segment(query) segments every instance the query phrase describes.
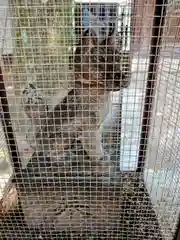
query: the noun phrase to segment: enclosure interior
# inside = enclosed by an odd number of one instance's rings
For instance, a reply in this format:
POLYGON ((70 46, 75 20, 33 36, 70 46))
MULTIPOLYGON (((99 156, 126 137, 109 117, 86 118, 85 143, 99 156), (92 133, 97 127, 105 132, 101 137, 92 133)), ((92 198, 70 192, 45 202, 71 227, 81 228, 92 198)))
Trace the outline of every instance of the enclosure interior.
MULTIPOLYGON (((120 1, 114 2, 91 3, 96 10, 109 5, 109 9, 113 7, 116 12, 111 18, 111 27, 115 29, 117 45, 127 61, 122 57, 125 67, 125 71, 129 71, 131 80, 130 85, 125 89, 111 93, 111 103, 108 114, 101 127, 103 134, 103 147, 111 156, 112 160, 117 163, 122 186, 121 193, 128 192, 127 196, 123 199, 123 205, 119 216, 124 224, 116 226, 120 237, 130 239, 153 239, 172 239, 176 227, 179 211, 180 200, 179 161, 180 131, 180 87, 179 64, 180 54, 179 21, 180 21, 178 4, 169 2, 167 6, 161 46, 157 68, 156 81, 153 98, 153 107, 151 111, 151 121, 146 160, 142 183, 149 194, 148 201, 146 194, 141 194, 136 186, 136 182, 140 175, 136 173, 141 132, 141 126, 148 71, 153 23, 154 1, 149 0, 145 1, 140 0, 134 2, 120 1), (126 210, 126 204, 129 195, 137 198, 131 207, 141 206, 138 213, 139 219, 145 210, 149 209, 142 221, 131 216, 132 209, 126 210), (125 221, 130 222, 128 227, 125 227, 125 221), (143 221, 146 221, 147 226, 143 227, 143 221)), ((35 142, 34 136, 35 128, 24 111, 24 104, 22 90, 30 83, 34 83, 52 110, 67 94, 74 79, 73 70, 74 65, 72 56, 77 42, 83 32, 86 24, 82 9, 77 11, 77 6, 83 6, 83 11, 89 2, 73 2, 69 0, 67 4, 52 0, 46 1, 33 0, 29 1, 6 1, 0 0, 0 35, 1 65, 8 98, 10 113, 14 132, 21 158, 23 170, 25 169, 33 153, 32 146, 35 142), (12 60, 7 58, 12 55, 12 60)), ((11 160, 2 125, 1 129, 0 160, 0 197, 2 197, 7 183, 12 173, 11 160)), ((37 170, 41 166, 31 162, 29 168, 37 170)), ((103 17, 100 22, 95 19, 93 23, 102 26, 103 17)), ((30 175, 25 175, 28 180, 34 182, 30 175)), ((45 168, 44 172, 54 171, 45 168)), ((24 198, 23 203, 29 201, 24 198)), ((108 219, 108 214, 103 217, 108 219)), ((73 233, 73 229, 67 229, 73 233)))

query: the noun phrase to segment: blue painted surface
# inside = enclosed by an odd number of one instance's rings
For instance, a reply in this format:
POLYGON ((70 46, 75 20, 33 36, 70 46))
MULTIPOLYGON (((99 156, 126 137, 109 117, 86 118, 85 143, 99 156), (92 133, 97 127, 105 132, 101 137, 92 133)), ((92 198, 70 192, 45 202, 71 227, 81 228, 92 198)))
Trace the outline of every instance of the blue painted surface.
POLYGON ((89 23, 89 14, 90 16, 88 8, 86 6, 85 9, 83 11, 83 22, 85 30, 87 30, 88 29, 90 24, 89 23))
POLYGON ((176 56, 180 58, 180 48, 177 48, 176 51, 176 56))

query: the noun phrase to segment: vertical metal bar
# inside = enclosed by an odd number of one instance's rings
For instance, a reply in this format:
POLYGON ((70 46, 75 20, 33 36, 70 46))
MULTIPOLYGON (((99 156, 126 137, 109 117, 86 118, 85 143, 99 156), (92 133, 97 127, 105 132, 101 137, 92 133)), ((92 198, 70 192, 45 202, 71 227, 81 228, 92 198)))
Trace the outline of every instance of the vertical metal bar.
POLYGON ((178 220, 175 233, 173 239, 174 240, 180 240, 180 215, 179 213, 178 220))
POLYGON ((2 106, 2 122, 5 135, 6 141, 11 157, 14 172, 15 176, 21 169, 21 162, 19 153, 17 145, 13 131, 11 119, 9 109, 8 101, 5 87, 2 70, 1 66, 0 65, 0 98, 2 106))
POLYGON ((156 0, 155 2, 154 15, 152 31, 151 45, 150 52, 149 63, 148 74, 145 97, 143 115, 141 133, 138 161, 137 168, 136 172, 142 172, 144 169, 145 164, 147 147, 148 141, 148 137, 150 129, 150 124, 153 101, 155 85, 156 81, 157 69, 161 40, 163 32, 164 21, 166 13, 167 1, 168 0, 156 0))
POLYGON ((122 109, 123 95, 123 91, 121 91, 120 100, 119 109, 118 116, 118 120, 117 129, 116 136, 117 136, 115 140, 117 141, 116 145, 115 156, 118 156, 119 158, 116 157, 116 162, 117 172, 121 171, 120 170, 121 154, 122 138, 122 109))
POLYGON ((131 15, 130 22, 130 51, 134 53, 134 47, 135 41, 135 37, 134 37, 136 33, 136 5, 134 4, 137 4, 137 0, 133 0, 135 1, 131 1, 131 12, 130 17, 131 15))
MULTIPOLYGON (((17 179, 16 177, 18 173, 18 178, 22 177, 21 176, 21 169, 22 169, 20 156, 15 138, 13 131, 11 119, 9 109, 8 101, 5 87, 2 70, 1 65, 0 68, 0 99, 2 107, 2 111, 1 115, 3 128, 5 135, 6 142, 8 147, 11 158, 12 165, 13 169, 13 178, 15 181, 13 182, 17 183, 17 179)), ((20 198, 18 193, 18 212, 16 212, 16 217, 18 222, 19 219, 19 224, 21 224, 21 222, 24 218, 24 214, 22 208, 20 198)))

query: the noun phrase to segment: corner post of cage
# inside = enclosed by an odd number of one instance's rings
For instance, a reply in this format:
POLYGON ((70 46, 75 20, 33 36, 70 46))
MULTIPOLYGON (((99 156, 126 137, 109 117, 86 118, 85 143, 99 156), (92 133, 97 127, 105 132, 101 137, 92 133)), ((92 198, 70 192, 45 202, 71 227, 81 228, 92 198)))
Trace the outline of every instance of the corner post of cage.
POLYGON ((179 213, 178 220, 176 225, 176 229, 173 237, 173 240, 180 240, 180 215, 179 213))
MULTIPOLYGON (((0 99, 2 107, 2 114, 1 119, 2 117, 2 123, 6 141, 11 159, 11 161, 13 169, 13 178, 15 181, 13 182, 17 183, 16 186, 18 187, 17 179, 17 175, 19 179, 21 176, 21 169, 22 169, 21 165, 21 161, 20 156, 15 138, 12 125, 9 109, 8 99, 7 96, 4 81, 1 65, 0 67, 0 99)), ((18 211, 21 217, 24 218, 24 216, 21 205, 21 201, 19 195, 18 190, 17 188, 18 206, 18 211)))
POLYGON ((5 135, 7 146, 8 146, 12 161, 13 168, 15 175, 17 172, 18 174, 22 167, 20 157, 17 145, 14 134, 13 130, 12 123, 10 115, 9 108, 8 100, 5 86, 4 81, 1 65, 0 67, 0 97, 2 108, 2 120, 3 128, 5 135))
POLYGON ((143 172, 145 164, 147 148, 149 132, 150 132, 150 126, 151 116, 153 105, 153 100, 155 92, 156 81, 157 73, 157 67, 158 63, 162 37, 164 24, 165 20, 167 4, 167 0, 156 0, 155 2, 152 32, 150 50, 149 63, 148 70, 148 74, 146 86, 146 90, 144 104, 143 115, 141 129, 140 143, 139 147, 138 162, 136 171, 139 172, 143 172))
POLYGON ((130 26, 131 26, 130 30, 130 34, 131 38, 130 47, 131 51, 134 51, 133 45, 134 47, 134 40, 135 42, 134 37, 136 32, 135 28, 136 24, 136 13, 137 3, 138 5, 137 0, 133 0, 132 2, 131 0, 131 22, 130 26))

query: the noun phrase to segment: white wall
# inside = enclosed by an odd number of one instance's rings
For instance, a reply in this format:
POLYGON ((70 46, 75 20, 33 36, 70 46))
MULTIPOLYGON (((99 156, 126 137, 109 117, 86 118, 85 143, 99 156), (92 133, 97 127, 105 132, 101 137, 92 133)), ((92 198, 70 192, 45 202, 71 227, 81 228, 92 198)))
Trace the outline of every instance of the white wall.
POLYGON ((11 25, 10 16, 8 10, 8 0, 0 0, 0 54, 5 53, 12 53, 12 44, 11 29, 11 25))

